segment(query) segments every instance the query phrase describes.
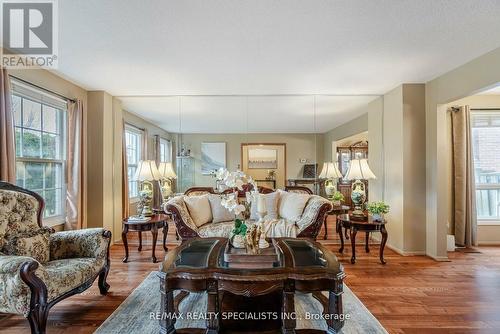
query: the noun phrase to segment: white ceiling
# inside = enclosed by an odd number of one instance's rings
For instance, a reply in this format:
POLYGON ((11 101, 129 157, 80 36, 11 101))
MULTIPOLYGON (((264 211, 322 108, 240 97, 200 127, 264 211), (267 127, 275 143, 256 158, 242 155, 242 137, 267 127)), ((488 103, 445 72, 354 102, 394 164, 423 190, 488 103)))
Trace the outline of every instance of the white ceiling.
MULTIPOLYGON (((299 0, 279 1, 205 0, 191 1, 133 0, 66 0, 60 1, 59 68, 56 72, 89 90, 105 90, 115 96, 170 95, 236 95, 309 94, 382 94, 402 83, 425 82, 495 48, 500 47, 500 1, 496 0, 418 0, 345 0, 341 1, 299 0)), ((224 103, 206 98, 186 102, 185 110, 205 116, 204 110, 213 110, 213 102, 241 110, 240 100, 229 98, 224 103), (199 106, 200 101, 207 102, 206 106, 199 106)), ((168 113, 155 104, 156 99, 138 99, 130 102, 134 107, 131 111, 154 120, 158 113, 168 113)), ((340 110, 341 104, 330 106, 331 117, 349 119, 355 116, 340 110)), ((268 105, 257 97, 252 107, 271 110, 280 109, 270 98, 268 105)), ((234 115, 234 126, 238 126, 242 115, 234 115)), ((221 125, 217 122, 206 121, 215 128, 221 125)), ((290 98, 285 104, 301 99, 290 98)), ((195 116, 185 116, 188 123, 195 116)), ((291 126, 300 122, 298 118, 291 126)))

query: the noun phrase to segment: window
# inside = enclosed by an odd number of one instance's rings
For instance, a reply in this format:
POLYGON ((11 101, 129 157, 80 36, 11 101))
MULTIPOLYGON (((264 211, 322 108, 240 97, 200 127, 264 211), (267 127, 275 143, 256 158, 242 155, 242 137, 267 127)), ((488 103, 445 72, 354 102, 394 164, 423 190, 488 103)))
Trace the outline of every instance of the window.
POLYGON ((168 140, 161 138, 160 139, 160 162, 171 162, 172 158, 171 142, 168 140))
POLYGON ((133 178, 137 169, 139 161, 141 160, 142 154, 142 149, 143 131, 135 127, 126 124, 125 132, 126 146, 128 171, 128 178, 129 198, 134 198, 138 197, 139 185, 137 181, 133 181, 133 178))
POLYGON ((65 212, 65 182, 64 177, 65 163, 66 125, 66 102, 58 98, 19 82, 12 80, 13 91, 12 96, 12 104, 15 122, 16 174, 16 184, 39 194, 44 198, 45 202, 44 218, 48 218, 48 222, 60 222, 64 220, 65 212))
POLYGON ((476 195, 476 200, 478 223, 487 224, 500 224, 500 108, 499 110, 483 111, 473 111, 471 119, 473 150, 475 169, 476 195))

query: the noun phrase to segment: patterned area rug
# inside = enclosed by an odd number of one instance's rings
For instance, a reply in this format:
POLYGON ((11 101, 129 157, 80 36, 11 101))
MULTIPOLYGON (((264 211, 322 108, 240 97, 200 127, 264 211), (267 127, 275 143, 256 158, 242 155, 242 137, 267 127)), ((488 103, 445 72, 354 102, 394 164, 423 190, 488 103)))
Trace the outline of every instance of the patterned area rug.
MULTIPOLYGON (((117 333, 159 333, 159 322, 156 317, 160 311, 160 296, 159 279, 156 272, 152 272, 110 316, 95 332, 100 334, 117 333)), ((347 334, 362 333, 387 333, 383 327, 346 285, 344 285, 343 302, 345 323, 341 333, 347 334)), ((322 314, 322 305, 309 294, 295 294, 295 306, 297 321, 297 329, 313 329, 326 330, 326 321, 321 319, 311 319, 305 315, 317 315, 322 314)), ((207 298, 205 293, 191 294, 182 301, 178 309, 181 314, 203 314, 206 310, 207 298)), ((205 328, 205 320, 194 317, 177 319, 175 328, 205 328)))

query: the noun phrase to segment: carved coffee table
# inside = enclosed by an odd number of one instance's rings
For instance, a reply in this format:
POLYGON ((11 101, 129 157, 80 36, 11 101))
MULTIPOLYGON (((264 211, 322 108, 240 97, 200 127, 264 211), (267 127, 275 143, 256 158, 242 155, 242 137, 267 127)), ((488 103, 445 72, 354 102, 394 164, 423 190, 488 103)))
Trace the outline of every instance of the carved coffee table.
MULTIPOLYGON (((256 269, 230 268, 224 260, 224 252, 228 239, 220 238, 195 238, 187 241, 168 253, 160 268, 161 312, 160 328, 162 333, 172 334, 176 332, 174 327, 176 310, 173 305, 180 303, 179 298, 183 298, 190 292, 208 292, 207 314, 219 314, 222 308, 222 298, 225 292, 240 296, 255 297, 278 292, 281 296, 281 312, 292 315, 295 311, 294 292, 310 293, 322 303, 328 328, 327 333, 336 333, 343 326, 342 299, 344 273, 342 265, 338 262, 334 254, 318 243, 310 239, 279 238, 271 240, 271 247, 275 247, 279 259, 272 268, 256 269), (183 290, 177 296, 174 302, 174 290, 183 290), (329 291, 329 298, 324 296, 320 291, 329 291)), ((281 321, 281 333, 295 333, 296 321, 294 317, 284 317, 281 321)), ((209 317, 206 321, 206 333, 218 333, 221 325, 221 317, 209 317)), ((238 311, 238 305, 234 305, 233 311, 238 311)))

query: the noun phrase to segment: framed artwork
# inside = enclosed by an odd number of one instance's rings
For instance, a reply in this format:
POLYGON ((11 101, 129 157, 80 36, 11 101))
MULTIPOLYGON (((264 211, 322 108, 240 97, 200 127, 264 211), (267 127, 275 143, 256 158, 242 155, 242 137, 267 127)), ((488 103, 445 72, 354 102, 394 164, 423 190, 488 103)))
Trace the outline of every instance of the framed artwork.
POLYGON ((277 150, 269 148, 248 148, 248 169, 276 169, 278 166, 277 150))
POLYGON ((226 168, 226 142, 201 142, 201 171, 203 175, 209 175, 216 171, 221 167, 226 168))
POLYGON ((303 168, 303 178, 316 178, 317 176, 317 170, 318 164, 305 164, 303 168))

